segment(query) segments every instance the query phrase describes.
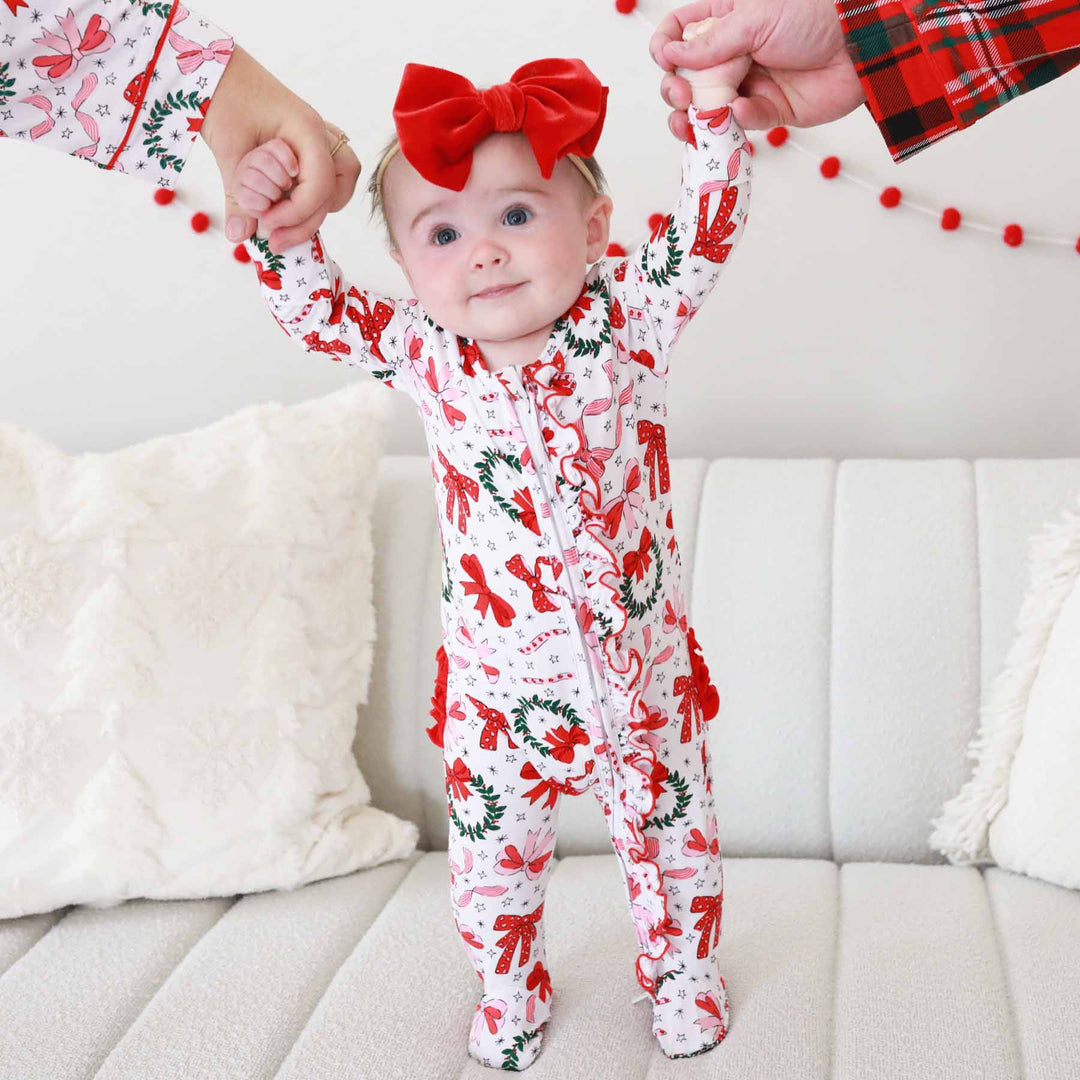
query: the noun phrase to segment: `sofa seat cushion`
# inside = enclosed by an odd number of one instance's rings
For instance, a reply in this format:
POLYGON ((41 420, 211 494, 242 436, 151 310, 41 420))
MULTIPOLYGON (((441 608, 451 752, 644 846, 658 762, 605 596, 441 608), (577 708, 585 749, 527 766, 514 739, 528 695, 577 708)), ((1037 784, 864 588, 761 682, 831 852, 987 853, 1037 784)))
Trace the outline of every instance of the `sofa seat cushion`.
MULTIPOLYGON (((732 1007, 731 1031, 721 1048, 694 1060, 668 1061, 651 1035, 651 1010, 633 976, 635 941, 614 854, 565 857, 554 865, 546 906, 548 958, 556 995, 542 1055, 531 1069, 538 1078, 699 1076, 842 1080, 946 1076, 953 1080, 1064 1080, 1080 1057, 1080 974, 1067 943, 1080 941, 1080 894, 999 869, 892 863, 853 863, 777 858, 725 859, 725 908, 719 956, 732 1007)), ((203 901, 132 901, 108 911, 80 908, 0 924, 0 1076, 31 1080, 210 1080, 480 1077, 482 1068, 467 1055, 466 1038, 480 987, 452 923, 447 852, 438 850, 293 890, 203 901)))

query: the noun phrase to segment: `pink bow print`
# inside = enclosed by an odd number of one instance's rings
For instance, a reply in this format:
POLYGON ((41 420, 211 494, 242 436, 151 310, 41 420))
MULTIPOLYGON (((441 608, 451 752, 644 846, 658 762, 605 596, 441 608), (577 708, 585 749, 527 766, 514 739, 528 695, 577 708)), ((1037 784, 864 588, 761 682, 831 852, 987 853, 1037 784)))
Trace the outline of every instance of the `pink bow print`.
POLYGON ((109 32, 110 25, 108 21, 95 14, 88 21, 85 33, 80 35, 73 12, 69 8, 66 16, 55 16, 64 34, 64 38, 46 30, 42 37, 31 39, 36 43, 45 45, 55 50, 55 54, 48 54, 33 58, 32 63, 37 69, 48 68, 47 75, 52 83, 60 82, 75 72, 81 59, 94 53, 108 51, 116 41, 109 32))

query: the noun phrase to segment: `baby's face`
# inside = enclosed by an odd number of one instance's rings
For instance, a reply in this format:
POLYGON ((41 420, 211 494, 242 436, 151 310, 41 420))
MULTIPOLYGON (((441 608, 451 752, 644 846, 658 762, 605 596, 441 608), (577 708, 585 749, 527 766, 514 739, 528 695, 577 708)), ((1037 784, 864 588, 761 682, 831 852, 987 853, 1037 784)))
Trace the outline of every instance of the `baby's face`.
POLYGON ((401 265, 410 286, 432 320, 449 331, 478 341, 507 342, 542 330, 564 314, 580 294, 588 265, 606 252, 612 200, 606 195, 596 195, 573 163, 565 159, 558 161, 549 180, 544 180, 527 139, 519 133, 495 133, 476 146, 468 182, 460 193, 431 183, 422 177, 400 152, 393 155, 383 175, 383 203, 396 249, 390 254, 401 265), (513 285, 512 289, 487 296, 485 290, 513 285))

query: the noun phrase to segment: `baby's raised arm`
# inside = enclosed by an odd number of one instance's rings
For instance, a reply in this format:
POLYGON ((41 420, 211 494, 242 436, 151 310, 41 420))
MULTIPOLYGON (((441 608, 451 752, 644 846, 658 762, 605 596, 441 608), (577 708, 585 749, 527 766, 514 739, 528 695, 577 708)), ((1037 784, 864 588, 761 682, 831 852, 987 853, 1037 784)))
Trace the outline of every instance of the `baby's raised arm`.
MULTIPOLYGON (((689 106, 690 133, 683 152, 679 198, 673 210, 662 216, 649 237, 623 259, 615 259, 609 273, 613 295, 624 297, 628 318, 637 331, 632 337, 660 374, 666 374, 670 350, 720 278, 732 250, 740 240, 746 224, 752 172, 751 156, 745 136, 728 106, 751 62, 745 57, 714 68, 679 73, 693 82, 694 102, 689 106)), ((690 24, 685 31, 691 35, 704 24, 690 24)))
MULTIPOLYGON (((364 368, 383 384, 416 396, 411 362, 422 360, 415 346, 423 339, 419 324, 423 317, 418 302, 384 297, 350 283, 339 266, 328 254, 319 231, 309 240, 275 254, 259 233, 244 242, 253 260, 263 295, 278 325, 306 351, 325 354, 331 360, 364 368)), ((275 138, 250 151, 238 164, 234 182, 234 196, 243 208, 256 215, 263 214, 289 192, 298 166, 296 155, 284 140, 275 138)))

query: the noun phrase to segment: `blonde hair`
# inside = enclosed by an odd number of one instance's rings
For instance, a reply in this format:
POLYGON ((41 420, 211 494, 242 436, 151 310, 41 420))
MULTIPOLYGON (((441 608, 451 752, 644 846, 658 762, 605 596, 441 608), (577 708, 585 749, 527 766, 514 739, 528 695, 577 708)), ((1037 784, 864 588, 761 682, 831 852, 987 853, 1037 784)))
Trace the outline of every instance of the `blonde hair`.
MULTIPOLYGON (((388 159, 400 149, 396 134, 388 140, 380 152, 377 164, 368 182, 367 189, 371 202, 370 218, 380 215, 388 243, 393 248, 397 247, 387 218, 382 190, 382 176, 388 159)), ((607 194, 607 184, 605 175, 595 156, 581 157, 571 155, 578 167, 590 177, 596 194, 607 194)))

